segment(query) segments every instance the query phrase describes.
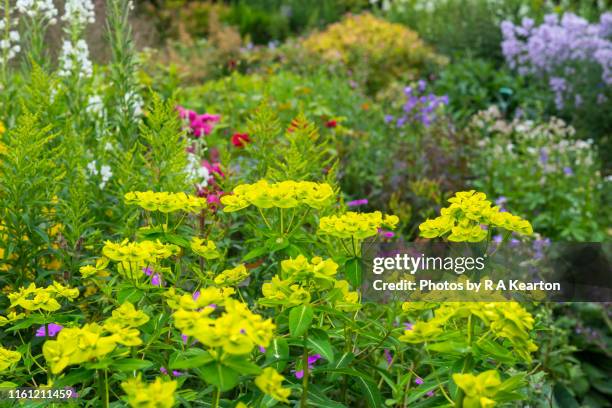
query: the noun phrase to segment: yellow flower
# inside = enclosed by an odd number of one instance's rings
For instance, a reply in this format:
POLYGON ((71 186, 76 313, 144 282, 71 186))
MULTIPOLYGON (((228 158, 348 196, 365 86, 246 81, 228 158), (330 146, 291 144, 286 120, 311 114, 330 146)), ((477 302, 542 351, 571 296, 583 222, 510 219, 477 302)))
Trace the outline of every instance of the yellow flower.
POLYGON ((76 365, 93 359, 102 357, 115 349, 117 341, 114 336, 103 336, 104 332, 103 328, 97 324, 87 324, 81 328, 64 328, 59 334, 56 340, 49 340, 44 343, 43 348, 43 354, 53 374, 61 373, 68 365, 76 365))
POLYGON ((335 216, 321 217, 319 225, 319 232, 323 234, 329 235, 344 239, 349 238, 353 238, 360 240, 376 235, 381 227, 385 226, 391 229, 395 228, 399 220, 396 216, 387 215, 383 216, 381 212, 377 211, 372 213, 367 213, 347 212, 339 216, 335 216))
POLYGON ((0 136, 5 133, 6 129, 6 128, 3 122, 1 120, 0 123, 0 136))
POLYGON ((249 272, 243 263, 233 268, 225 270, 218 275, 214 278, 214 282, 218 285, 225 286, 232 286, 237 284, 249 277, 249 272))
POLYGON ((4 371, 12 365, 18 362, 21 358, 21 353, 14 351, 9 350, 4 348, 0 345, 0 372, 4 371))
POLYGON ((79 271, 83 277, 83 278, 87 278, 93 275, 97 274, 98 271, 94 266, 90 265, 86 265, 79 268, 79 271))
POLYGON ((110 324, 117 324, 124 327, 138 327, 144 324, 149 321, 149 317, 143 312, 135 309, 134 305, 128 301, 125 301, 120 307, 116 309, 112 312, 112 316, 106 322, 110 324))
POLYGON ((334 197, 334 193, 332 187, 326 183, 317 183, 305 181, 287 181, 271 184, 265 180, 260 180, 253 184, 243 184, 236 187, 231 194, 226 195, 221 198, 221 201, 224 206, 224 212, 234 212, 248 207, 252 205, 259 208, 293 208, 301 205, 305 205, 317 209, 321 209, 332 204, 334 197))
POLYGON ((506 212, 501 212, 499 208, 492 206, 491 202, 486 199, 486 194, 472 190, 456 193, 454 197, 449 199, 450 206, 441 209, 441 215, 434 219, 428 219, 419 226, 420 235, 425 238, 441 237, 450 232, 447 238, 449 241, 462 242, 480 242, 487 238, 488 232, 481 226, 498 227, 525 235, 531 235, 533 231, 531 224, 526 220, 506 212))
POLYGON ((266 367, 259 376, 255 378, 255 383, 261 391, 277 400, 288 403, 288 398, 291 393, 290 389, 281 387, 285 378, 272 367, 266 367))
POLYGON ((129 406, 136 408, 171 408, 175 402, 174 393, 177 387, 177 381, 164 381, 158 376, 154 382, 149 384, 142 382, 140 373, 138 376, 122 382, 121 386, 126 393, 129 406))
POLYGON ((9 312, 6 317, 2 316, 0 316, 0 327, 2 327, 6 325, 22 319, 26 316, 22 313, 18 313, 14 311, 9 312))
POLYGON ((214 242, 209 240, 205 243, 203 239, 197 237, 193 237, 190 243, 191 249, 198 255, 206 259, 215 259, 220 257, 219 253, 214 242))
POLYGON ((453 374, 453 381, 464 391, 465 395, 463 402, 464 408, 488 408, 496 405, 495 401, 488 397, 494 397, 501 383, 500 377, 498 372, 494 370, 490 370, 479 374, 477 377, 472 374, 453 374))
POLYGON ((149 211, 159 211, 163 213, 168 213, 178 211, 183 211, 192 213, 196 213, 207 208, 207 202, 205 198, 189 195, 183 192, 179 193, 159 192, 148 191, 146 192, 128 192, 124 197, 126 204, 130 204, 137 205, 149 211))

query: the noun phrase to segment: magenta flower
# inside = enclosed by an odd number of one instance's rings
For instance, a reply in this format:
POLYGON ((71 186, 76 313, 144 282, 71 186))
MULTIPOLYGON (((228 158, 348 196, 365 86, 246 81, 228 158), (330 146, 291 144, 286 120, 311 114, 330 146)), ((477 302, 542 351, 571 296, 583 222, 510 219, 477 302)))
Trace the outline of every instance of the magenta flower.
POLYGON ((55 337, 64 327, 61 325, 53 323, 49 323, 46 330, 45 329, 45 325, 41 325, 36 332, 36 337, 45 337, 45 333, 47 332, 47 336, 50 337, 55 337))
POLYGON ((429 397, 435 396, 434 395, 434 391, 432 390, 429 391, 425 394, 429 397))
POLYGON ((422 378, 418 377, 417 377, 414 382, 416 383, 414 384, 421 385, 425 382, 424 381, 422 378))
POLYGON ((353 207, 357 206, 366 205, 368 204, 368 199, 364 199, 366 198, 362 199, 361 199, 350 201, 346 203, 348 207, 353 207))
MULTIPOLYGON (((314 354, 316 355, 309 356, 308 359, 308 369, 311 370, 314 368, 314 364, 320 359, 323 357, 319 354, 314 354)), ((297 379, 302 379, 304 375, 304 370, 300 370, 298 371, 294 371, 294 374, 297 379)))

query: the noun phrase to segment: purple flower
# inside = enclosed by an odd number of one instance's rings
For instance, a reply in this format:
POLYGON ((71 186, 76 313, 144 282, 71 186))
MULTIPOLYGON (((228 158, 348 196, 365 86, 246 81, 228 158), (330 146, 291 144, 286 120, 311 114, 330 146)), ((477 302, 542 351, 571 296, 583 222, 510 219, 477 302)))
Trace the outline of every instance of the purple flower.
POLYGON ((432 390, 429 391, 425 394, 429 397, 435 396, 434 395, 434 391, 432 390))
POLYGON ((418 81, 418 88, 419 92, 424 92, 426 88, 427 84, 426 81, 421 79, 421 80, 418 81))
POLYGON ((357 206, 366 205, 368 204, 368 199, 364 198, 365 199, 361 199, 350 201, 346 203, 348 207, 353 207, 357 206))
POLYGON ((392 238, 396 235, 395 234, 394 232, 381 229, 378 230, 379 235, 385 238, 392 238))
POLYGON ((503 240, 502 236, 500 235, 495 235, 493 238, 493 242, 497 243, 495 244, 500 244, 503 240))
POLYGON ((425 382, 424 381, 422 378, 418 377, 417 377, 414 382, 416 383, 414 384, 421 385, 425 382))
POLYGON ((151 284, 154 286, 161 286, 163 285, 160 275, 156 273, 156 274, 153 275, 151 279, 151 284))
POLYGON ((44 325, 40 326, 36 332, 36 337, 46 337, 45 333, 47 332, 48 337, 55 337, 64 327, 61 325, 53 323, 49 323, 46 329, 44 325))
POLYGON ((408 331, 413 330, 414 326, 413 324, 409 322, 405 322, 404 325, 406 331, 408 331))
POLYGON ((200 295, 200 291, 198 289, 197 291, 193 293, 192 297, 194 301, 198 299, 200 295))
POLYGON ((568 176, 572 176, 574 174, 572 168, 567 166, 563 168, 563 170, 564 174, 568 176))
POLYGON ((262 353, 266 353, 266 349, 262 346, 260 346, 258 347, 260 352, 262 353))
POLYGON ((539 159, 541 164, 543 165, 547 163, 548 159, 548 153, 546 149, 544 147, 540 149, 540 157, 539 159))
POLYGON ((394 119, 394 116, 389 114, 388 114, 384 116, 384 120, 386 124, 387 124, 391 123, 394 119))
POLYGON ((184 373, 177 370, 173 370, 172 373, 173 376, 176 377, 182 376, 184 373))
POLYGON ((166 368, 162 366, 159 371, 163 374, 168 375, 168 372, 166 368))
POLYGON ((390 350, 385 348, 384 351, 384 355, 388 364, 388 367, 390 367, 392 363, 393 359, 393 357, 390 351, 388 351, 390 350))
POLYGON ((153 269, 148 266, 143 268, 142 267, 143 274, 144 272, 147 276, 151 276, 153 272, 153 269))
POLYGON ((504 196, 500 196, 495 202, 496 205, 500 207, 505 206, 503 205, 507 203, 507 198, 504 196))

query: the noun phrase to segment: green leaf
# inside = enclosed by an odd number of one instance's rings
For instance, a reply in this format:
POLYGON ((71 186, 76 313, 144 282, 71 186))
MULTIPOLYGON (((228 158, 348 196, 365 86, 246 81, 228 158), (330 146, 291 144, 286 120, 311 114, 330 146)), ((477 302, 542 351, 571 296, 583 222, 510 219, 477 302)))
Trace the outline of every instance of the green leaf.
POLYGON ((289 329, 292 336, 296 337, 300 336, 308 330, 313 319, 314 315, 314 311, 310 306, 304 305, 300 305, 292 308, 289 314, 289 329))
POLYGON ((78 368, 80 369, 70 371, 69 373, 58 379, 53 382, 53 386, 56 388, 66 387, 77 384, 84 384, 91 380, 94 376, 94 371, 83 368, 78 368))
POLYGON ((355 288, 361 286, 362 282, 362 269, 361 260, 358 258, 351 258, 346 262, 345 266, 345 270, 346 278, 351 284, 355 288))
POLYGON ((232 369, 244 375, 256 375, 261 372, 261 368, 255 364, 247 360, 245 356, 231 356, 231 357, 223 359, 222 362, 223 365, 232 369))
POLYGON ((184 352, 178 352, 173 355, 170 359, 169 367, 172 369, 187 369, 199 367, 214 361, 214 358, 206 351, 196 348, 192 348, 194 349, 189 349, 184 352))
POLYGON ((133 371, 144 370, 152 366, 154 364, 150 361, 131 358, 119 360, 113 362, 108 366, 111 368, 120 371, 133 371))
POLYGON ((276 368, 279 372, 283 370, 286 366, 289 359, 289 348, 288 344, 286 340, 282 338, 274 338, 266 350, 266 364, 276 368))
POLYGON ((355 377, 356 383, 367 403, 370 408, 378 408, 383 406, 382 397, 378 388, 376 384, 373 382, 365 380, 362 376, 357 376, 359 377, 355 377))
POLYGON ((233 388, 238 384, 240 373, 229 367, 223 365, 216 361, 205 365, 199 369, 199 376, 207 383, 217 387, 222 391, 227 391, 233 388))
POLYGON ((253 259, 257 258, 268 253, 268 249, 262 246, 263 247, 258 247, 248 252, 242 259, 243 262, 249 261, 253 259))
POLYGON ((580 406, 570 392, 565 386, 560 383, 556 383, 553 390, 554 399, 558 407, 567 408, 579 408, 580 406))
POLYGON ((307 341, 307 347, 311 350, 318 354, 319 354, 329 362, 333 362, 335 358, 333 350, 328 337, 327 333, 322 330, 318 329, 313 329, 309 334, 307 341))
POLYGON ((120 290, 117 295, 117 299, 119 304, 121 304, 127 301, 132 302, 130 303, 135 303, 144 297, 144 293, 139 289, 129 286, 131 287, 126 287, 120 290))

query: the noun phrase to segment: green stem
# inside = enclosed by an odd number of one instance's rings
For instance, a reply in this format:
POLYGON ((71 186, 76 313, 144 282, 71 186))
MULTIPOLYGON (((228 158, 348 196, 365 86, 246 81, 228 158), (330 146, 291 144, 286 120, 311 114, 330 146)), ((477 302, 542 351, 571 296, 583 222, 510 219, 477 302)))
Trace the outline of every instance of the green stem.
POLYGON ((308 354, 307 341, 307 331, 304 335, 304 351, 302 359, 303 371, 304 373, 302 383, 302 394, 300 404, 300 408, 307 408, 307 399, 309 380, 308 354))
POLYGON ((219 388, 216 388, 215 391, 215 395, 214 393, 212 404, 212 408, 217 408, 219 407, 221 392, 219 388))
POLYGON ((98 370, 98 390, 99 396, 102 402, 102 407, 107 408, 109 407, 109 390, 107 372, 106 370, 98 370))

